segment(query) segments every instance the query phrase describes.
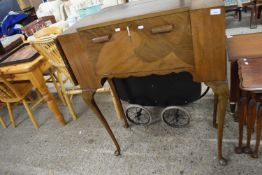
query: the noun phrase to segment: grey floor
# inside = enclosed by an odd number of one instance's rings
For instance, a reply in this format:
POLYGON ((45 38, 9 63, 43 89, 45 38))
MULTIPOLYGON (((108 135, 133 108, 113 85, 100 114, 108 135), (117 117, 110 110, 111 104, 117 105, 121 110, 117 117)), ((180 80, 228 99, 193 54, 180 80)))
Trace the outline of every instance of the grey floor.
MULTIPOLYGON (((118 157, 113 156, 115 149, 105 130, 100 124, 91 110, 86 107, 80 96, 76 96, 73 100, 79 117, 78 121, 72 121, 66 108, 61 104, 58 104, 65 117, 68 123, 65 127, 59 126, 45 103, 33 111, 42 128, 35 130, 29 120, 23 107, 19 105, 14 107, 15 117, 18 125, 15 130, 10 126, 6 129, 0 128, 0 175, 70 175, 80 174, 89 175, 109 175, 113 174, 120 175, 154 174, 165 175, 175 174, 176 175, 209 175, 222 174, 231 175, 262 174, 262 156, 260 152, 260 159, 255 160, 246 155, 236 155, 233 150, 237 142, 238 134, 238 125, 233 120, 231 115, 227 112, 225 124, 223 148, 224 155, 228 160, 228 165, 224 167, 219 166, 216 158, 217 144, 216 140, 217 136, 216 131, 212 126, 213 96, 211 92, 202 99, 185 107, 191 113, 191 123, 185 128, 171 128, 160 121, 160 113, 162 109, 158 108, 150 108, 154 121, 152 125, 145 127, 132 125, 129 129, 123 128, 121 122, 116 119, 112 102, 109 94, 100 94, 96 95, 96 101, 108 120, 122 148, 122 155, 118 157)), ((231 17, 227 17, 227 24, 229 29, 226 31, 228 35, 251 31, 248 28, 248 16, 244 16, 244 20, 240 23, 231 17)), ((4 109, 0 112, 9 125, 9 121, 7 111, 4 109)), ((260 31, 260 26, 251 32, 260 31)))

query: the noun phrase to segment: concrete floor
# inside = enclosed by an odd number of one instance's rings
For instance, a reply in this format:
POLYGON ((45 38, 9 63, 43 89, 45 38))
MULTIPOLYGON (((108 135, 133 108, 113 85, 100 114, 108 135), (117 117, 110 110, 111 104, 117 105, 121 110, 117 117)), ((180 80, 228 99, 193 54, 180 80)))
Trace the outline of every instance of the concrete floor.
MULTIPOLYGON (((120 175, 152 174, 167 175, 173 174, 178 175, 207 175, 228 174, 233 175, 262 174, 262 156, 260 152, 260 159, 255 160, 246 155, 236 155, 233 150, 235 145, 237 145, 238 131, 238 125, 233 121, 232 116, 227 113, 226 117, 224 134, 223 151, 224 155, 228 160, 228 165, 224 167, 219 166, 216 159, 217 145, 217 137, 216 130, 212 126, 213 96, 211 92, 202 99, 185 107, 191 113, 191 123, 185 128, 173 128, 169 127, 160 121, 160 113, 162 109, 158 108, 150 108, 150 110, 155 122, 151 125, 146 127, 132 125, 129 129, 123 128, 121 122, 116 119, 112 102, 109 94, 100 94, 96 95, 96 101, 108 120, 122 148, 122 155, 118 157, 114 156, 115 147, 104 129, 100 124, 91 110, 86 107, 81 97, 77 96, 73 99, 79 118, 77 121, 72 121, 66 108, 61 104, 58 104, 65 117, 68 123, 65 127, 59 126, 45 103, 33 111, 41 126, 39 130, 35 130, 28 119, 25 111, 22 106, 15 106, 14 110, 17 124, 19 125, 14 129, 9 126, 7 130, 0 128, 0 175, 76 175, 80 174, 87 175, 105 175, 109 174, 120 175)), ((7 111, 4 109, 0 112, 9 125, 9 121, 7 111)), ((232 34, 240 31, 234 28, 226 31, 232 34)), ((227 22, 237 23, 231 17, 227 17, 227 22)))

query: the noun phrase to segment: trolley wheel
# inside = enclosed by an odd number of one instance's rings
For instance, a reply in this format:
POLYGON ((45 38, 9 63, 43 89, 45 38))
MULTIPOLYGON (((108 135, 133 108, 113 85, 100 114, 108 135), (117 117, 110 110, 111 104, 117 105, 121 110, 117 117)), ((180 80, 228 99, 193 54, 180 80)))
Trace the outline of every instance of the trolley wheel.
POLYGON ((136 124, 137 125, 149 125, 151 122, 151 116, 148 110, 143 107, 139 105, 130 105, 126 110, 126 116, 128 120, 132 123, 136 124))
POLYGON ((189 124, 190 120, 190 114, 184 108, 176 106, 171 106, 166 108, 162 111, 161 116, 162 120, 168 125, 172 127, 179 128, 184 127, 189 124))

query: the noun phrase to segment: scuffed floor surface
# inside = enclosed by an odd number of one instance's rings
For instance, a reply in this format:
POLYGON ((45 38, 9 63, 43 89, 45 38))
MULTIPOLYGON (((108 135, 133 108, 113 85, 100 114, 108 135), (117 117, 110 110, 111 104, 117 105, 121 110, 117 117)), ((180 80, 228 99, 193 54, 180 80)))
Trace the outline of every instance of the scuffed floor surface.
MULTIPOLYGON (((164 124, 159 117, 162 109, 158 108, 149 108, 154 120, 153 124, 147 127, 137 126, 131 125, 129 129, 123 128, 121 122, 116 119, 112 102, 109 94, 97 94, 96 99, 102 111, 106 116, 122 148, 122 155, 118 157, 114 156, 115 147, 104 129, 89 108, 87 108, 82 100, 81 96, 75 96, 74 101, 79 118, 77 121, 72 121, 65 107, 61 103, 59 106, 68 122, 66 126, 62 127, 58 124, 45 104, 40 106, 33 111, 41 126, 39 130, 34 129, 25 112, 22 106, 16 106, 14 110, 18 126, 15 130, 9 126, 8 129, 0 129, 0 175, 10 175, 14 174, 23 175, 72 175, 83 174, 94 175, 98 174, 105 175, 109 174, 120 175, 155 174, 163 175, 178 174, 192 175, 195 174, 203 175, 214 174, 251 174, 262 174, 262 154, 259 159, 255 160, 246 155, 238 155, 234 154, 234 147, 237 143, 237 139, 238 125, 233 120, 231 115, 227 114, 226 118, 224 134, 224 156, 229 160, 228 166, 224 167, 219 166, 216 159, 216 130, 212 126, 212 119, 213 97, 211 93, 204 98, 186 107, 192 116, 190 125, 185 128, 172 128, 164 124)), ((7 111, 3 109, 2 113, 8 124, 7 111)))

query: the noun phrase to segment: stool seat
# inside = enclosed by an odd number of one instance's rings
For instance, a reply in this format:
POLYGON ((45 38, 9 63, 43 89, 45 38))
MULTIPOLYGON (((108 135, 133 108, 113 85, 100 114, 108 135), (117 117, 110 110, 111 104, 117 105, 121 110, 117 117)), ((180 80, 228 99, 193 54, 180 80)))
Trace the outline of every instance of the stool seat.
MULTIPOLYGON (((240 88, 243 90, 248 91, 260 91, 262 94, 262 58, 258 58, 248 59, 243 58, 243 59, 238 60, 239 72, 240 84, 240 88)), ((260 92, 256 92, 258 93, 260 92)))

